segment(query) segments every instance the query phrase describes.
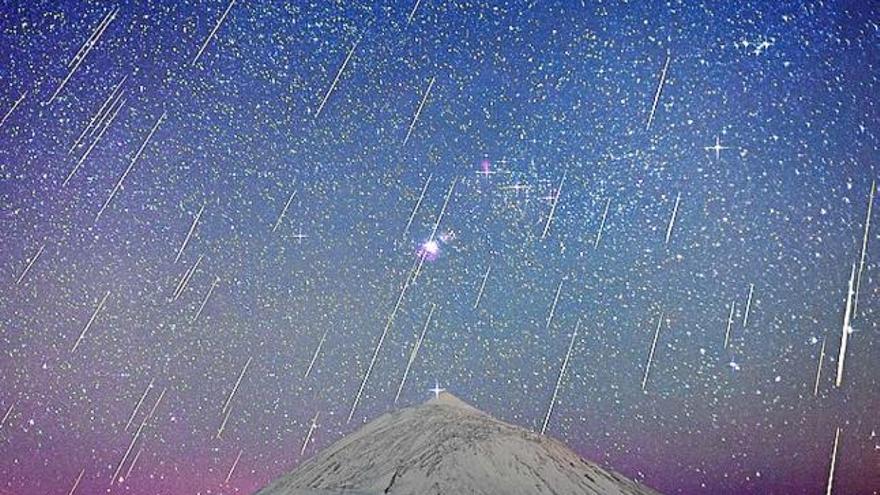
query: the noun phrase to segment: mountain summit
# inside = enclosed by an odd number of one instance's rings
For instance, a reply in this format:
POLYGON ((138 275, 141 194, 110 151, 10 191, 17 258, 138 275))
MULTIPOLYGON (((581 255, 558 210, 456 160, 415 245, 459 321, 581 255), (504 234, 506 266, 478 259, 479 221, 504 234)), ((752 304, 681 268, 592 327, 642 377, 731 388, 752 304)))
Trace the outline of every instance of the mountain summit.
POLYGON ((597 495, 659 495, 655 491, 583 459, 559 442, 498 420, 473 407, 449 393, 445 392, 422 404, 383 415, 335 443, 319 454, 259 491, 256 495, 312 495, 323 494, 376 495, 380 494, 443 495, 463 494, 480 495, 584 494, 597 495))

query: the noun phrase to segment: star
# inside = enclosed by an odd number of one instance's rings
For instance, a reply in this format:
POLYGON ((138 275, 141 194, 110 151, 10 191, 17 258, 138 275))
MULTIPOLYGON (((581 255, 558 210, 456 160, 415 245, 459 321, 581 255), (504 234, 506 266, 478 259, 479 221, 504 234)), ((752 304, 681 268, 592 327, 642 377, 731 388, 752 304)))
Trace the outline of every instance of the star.
POLYGON ((722 150, 731 149, 731 147, 727 146, 721 146, 720 138, 716 135, 715 143, 714 146, 705 146, 703 150, 710 151, 714 151, 716 155, 716 160, 720 159, 720 153, 722 150))
POLYGON ((434 393, 435 397, 436 398, 434 399, 439 398, 440 393, 444 392, 447 390, 444 388, 440 387, 437 381, 435 379, 435 386, 431 389, 429 389, 429 391, 434 393))

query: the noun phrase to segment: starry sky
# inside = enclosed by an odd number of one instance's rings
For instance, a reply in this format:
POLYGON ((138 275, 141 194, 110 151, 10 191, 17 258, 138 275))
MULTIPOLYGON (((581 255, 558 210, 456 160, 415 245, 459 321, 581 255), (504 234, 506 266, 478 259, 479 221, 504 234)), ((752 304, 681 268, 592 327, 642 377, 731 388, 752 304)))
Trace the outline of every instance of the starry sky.
POLYGON ((880 484, 880 339, 880 237, 865 226, 880 143, 878 122, 880 10, 875 2, 670 2, 421 0, 401 2, 195 1, 70 2, 0 1, 0 442, 0 493, 248 494, 380 414, 427 400, 435 383, 500 419, 540 432, 575 326, 579 327, 546 431, 583 455, 667 493, 824 493, 838 427, 834 493, 876 493, 880 484), (846 308, 854 301, 842 384, 835 386, 846 308), (421 332, 425 332, 396 405, 394 398, 421 332), (856 272, 859 291, 848 295, 856 272))

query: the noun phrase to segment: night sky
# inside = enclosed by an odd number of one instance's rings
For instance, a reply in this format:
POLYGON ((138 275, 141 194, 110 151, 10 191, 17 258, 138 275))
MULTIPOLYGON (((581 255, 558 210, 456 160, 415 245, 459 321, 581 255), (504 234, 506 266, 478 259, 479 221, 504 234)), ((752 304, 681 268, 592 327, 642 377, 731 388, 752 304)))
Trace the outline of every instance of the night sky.
POLYGON ((877 2, 503 2, 430 0, 376 3, 340 1, 68 2, 3 0, 0 4, 0 425, 0 493, 248 494, 381 413, 428 400, 435 383, 500 419, 540 432, 575 326, 581 320, 547 431, 584 456, 667 493, 825 493, 837 427, 840 428, 833 493, 866 494, 880 491, 880 229, 864 229, 880 147, 879 10, 877 2), (834 386, 848 303, 853 306, 842 382, 834 386), (397 405, 393 399, 422 329, 426 331, 397 405), (299 454, 315 415, 318 420, 303 455, 299 454), (656 345, 644 390, 645 369, 655 336, 656 345), (847 287, 854 277, 860 290, 851 298, 847 287), (369 368, 361 399, 347 421, 369 368))

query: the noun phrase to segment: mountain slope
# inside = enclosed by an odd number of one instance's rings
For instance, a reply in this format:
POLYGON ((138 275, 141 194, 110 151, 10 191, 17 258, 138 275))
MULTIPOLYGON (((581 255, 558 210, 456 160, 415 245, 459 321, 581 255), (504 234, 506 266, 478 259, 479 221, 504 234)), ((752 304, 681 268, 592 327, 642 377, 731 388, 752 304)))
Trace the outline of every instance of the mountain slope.
POLYGON ((653 495, 657 492, 584 460, 559 442, 494 419, 447 393, 424 404, 384 415, 337 442, 293 471, 259 491, 257 495, 303 495, 311 493, 434 494, 512 495, 541 494, 653 495))

